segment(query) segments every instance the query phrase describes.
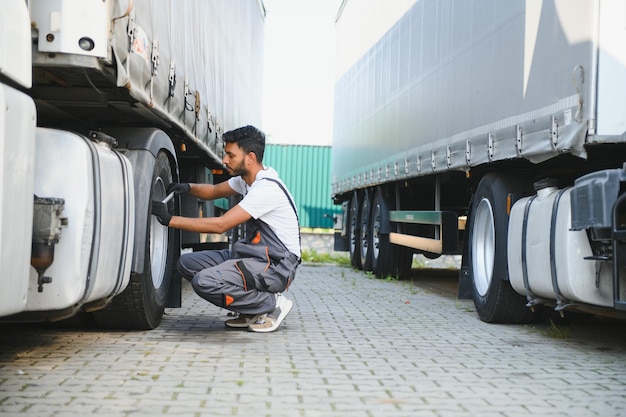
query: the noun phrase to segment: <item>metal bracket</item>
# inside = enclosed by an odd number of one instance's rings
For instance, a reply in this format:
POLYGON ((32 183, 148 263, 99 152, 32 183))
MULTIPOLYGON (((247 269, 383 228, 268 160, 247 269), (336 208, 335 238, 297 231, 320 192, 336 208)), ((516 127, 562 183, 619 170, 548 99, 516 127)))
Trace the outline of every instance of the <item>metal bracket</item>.
POLYGON ((551 142, 554 149, 557 150, 558 138, 558 126, 556 117, 552 116, 551 119, 551 131, 550 129, 551 142))
POLYGON ((170 60, 169 77, 168 75, 169 85, 169 97, 173 97, 176 84, 176 77, 175 64, 173 60, 170 60))
POLYGON ((135 39, 136 24, 135 19, 135 9, 133 8, 130 13, 129 16, 128 24, 127 28, 127 32, 129 39, 129 47, 128 51, 131 52, 133 48, 133 44, 135 39))
POLYGON ((201 100, 199 91, 196 91, 195 94, 195 111, 196 121, 198 121, 200 120, 201 100))
POLYGON ((488 138, 488 148, 487 146, 488 153, 488 157, 490 161, 493 161, 494 155, 494 135, 491 133, 489 133, 488 138))
POLYGON ((194 109, 188 100, 188 97, 192 95, 189 86, 189 81, 186 77, 184 80, 184 105, 183 114, 185 110, 186 111, 193 111, 194 109))
POLYGON ((157 71, 160 63, 160 59, 158 47, 158 39, 155 38, 152 45, 151 59, 152 67, 152 77, 156 77, 157 75, 157 71))
POLYGON ((517 125, 516 128, 516 145, 515 143, 517 155, 520 156, 522 155, 522 130, 520 125, 517 125))
MULTIPOLYGON (((212 116, 209 108, 207 106, 206 110, 207 124, 207 129, 209 133, 212 133, 213 131, 212 125, 213 123, 212 116)), ((217 140, 216 141, 217 143, 217 140)))

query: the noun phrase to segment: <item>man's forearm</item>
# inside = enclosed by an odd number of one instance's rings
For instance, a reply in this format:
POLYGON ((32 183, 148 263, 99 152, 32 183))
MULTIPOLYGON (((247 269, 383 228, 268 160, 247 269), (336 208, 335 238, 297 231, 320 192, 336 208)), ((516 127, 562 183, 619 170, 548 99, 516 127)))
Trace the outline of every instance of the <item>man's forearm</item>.
POLYGON ((215 199, 214 190, 214 185, 210 184, 189 183, 190 187, 190 194, 200 199, 209 201, 215 199))
POLYGON ((191 218, 178 216, 172 216, 169 225, 169 227, 180 229, 193 232, 206 233, 222 233, 229 229, 224 226, 224 225, 221 217, 191 218))

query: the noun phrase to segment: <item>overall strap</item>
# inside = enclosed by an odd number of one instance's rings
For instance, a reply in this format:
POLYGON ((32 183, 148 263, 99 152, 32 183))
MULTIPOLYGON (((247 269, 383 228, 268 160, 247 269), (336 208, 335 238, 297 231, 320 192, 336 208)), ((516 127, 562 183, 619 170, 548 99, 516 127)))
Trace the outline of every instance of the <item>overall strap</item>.
POLYGON ((297 210, 293 201, 283 184, 279 181, 275 179, 265 177, 267 178, 261 178, 264 180, 268 180, 273 182, 277 184, 285 194, 293 209, 297 219, 298 227, 299 241, 300 249, 301 251, 301 237, 299 221, 297 210))

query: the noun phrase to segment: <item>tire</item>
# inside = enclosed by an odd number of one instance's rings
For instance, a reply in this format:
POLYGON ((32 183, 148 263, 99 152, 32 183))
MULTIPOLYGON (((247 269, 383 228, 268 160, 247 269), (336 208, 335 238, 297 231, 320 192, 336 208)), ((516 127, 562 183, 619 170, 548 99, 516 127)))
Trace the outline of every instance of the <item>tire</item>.
POLYGON ((400 279, 404 279, 408 277, 410 273, 412 268, 413 258, 414 253, 412 249, 405 247, 396 245, 392 245, 393 250, 392 257, 394 260, 394 266, 393 275, 400 279))
POLYGON ((361 269, 360 247, 359 236, 360 225, 359 220, 359 201, 358 194, 354 193, 349 205, 349 219, 348 229, 350 262, 351 266, 357 269, 361 269))
POLYGON ((468 240, 469 267, 472 284, 472 295, 477 312, 481 320, 490 323, 527 323, 533 319, 533 313, 526 305, 526 298, 515 292, 511 286, 509 281, 507 257, 507 238, 509 219, 506 209, 506 201, 509 194, 517 195, 519 199, 524 193, 524 187, 520 182, 513 179, 492 174, 487 174, 480 182, 473 199, 468 240))
POLYGON ((388 233, 381 233, 384 219, 388 218, 388 207, 384 199, 381 191, 377 190, 372 203, 370 221, 371 249, 371 254, 372 270, 377 278, 395 277, 396 278, 405 278, 411 269, 413 253, 411 249, 391 244, 388 233))
MULTIPOLYGON (((99 326, 109 328, 118 328, 136 330, 148 330, 156 328, 160 324, 168 297, 168 292, 174 271, 178 252, 178 235, 175 230, 161 225, 153 215, 149 215, 150 205, 147 212, 143 218, 139 215, 137 221, 147 221, 144 265, 142 273, 131 272, 130 282, 125 290, 114 298, 109 306, 103 310, 93 313, 99 326)), ((166 189, 173 179, 169 158, 163 150, 157 154, 152 179, 151 200, 163 200, 166 196, 166 189)), ((170 212, 174 212, 174 200, 169 200, 168 205, 170 212)))
POLYGON ((372 271, 372 244, 371 235, 372 237, 371 228, 372 224, 371 220, 371 209, 370 192, 366 191, 362 197, 359 213, 359 233, 360 261, 362 270, 367 271, 372 271))

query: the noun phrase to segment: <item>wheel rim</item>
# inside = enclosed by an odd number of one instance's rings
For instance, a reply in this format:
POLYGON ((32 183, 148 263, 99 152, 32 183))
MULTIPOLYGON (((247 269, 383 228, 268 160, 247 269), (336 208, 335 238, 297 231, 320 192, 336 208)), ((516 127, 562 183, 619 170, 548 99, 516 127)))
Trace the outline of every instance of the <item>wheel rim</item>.
POLYGON ((355 254, 356 250, 357 238, 358 240, 357 233, 357 219, 356 200, 353 200, 350 209, 350 253, 351 255, 355 254))
POLYGON ((380 204, 374 204, 373 208, 372 217, 372 260, 375 264, 378 260, 380 249, 380 239, 381 217, 381 209, 380 204))
POLYGON ((495 256, 495 231, 493 211, 491 203, 488 199, 482 199, 479 204, 475 213, 475 219, 473 223, 472 246, 472 266, 474 285, 478 293, 482 296, 486 295, 493 277, 493 273, 495 256))
MULTIPOLYGON (((151 273, 152 281, 155 288, 160 288, 164 278, 167 258, 168 238, 168 228, 159 223, 155 216, 151 216, 150 227, 150 247, 151 273)), ((166 195, 166 187, 161 177, 155 179, 152 192, 152 198, 157 201, 163 200, 166 195)))
POLYGON ((368 253, 369 241, 369 229, 368 231, 369 223, 369 204, 366 196, 363 200, 361 216, 361 225, 360 242, 361 256, 362 260, 366 259, 368 253))

